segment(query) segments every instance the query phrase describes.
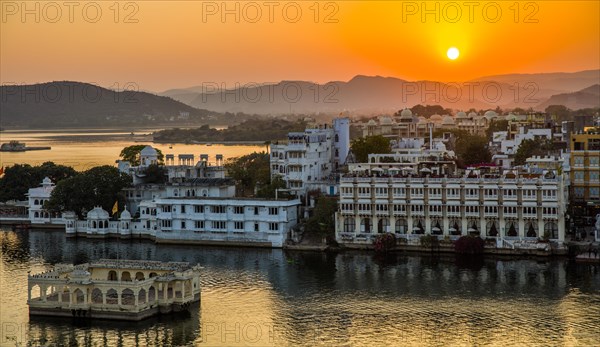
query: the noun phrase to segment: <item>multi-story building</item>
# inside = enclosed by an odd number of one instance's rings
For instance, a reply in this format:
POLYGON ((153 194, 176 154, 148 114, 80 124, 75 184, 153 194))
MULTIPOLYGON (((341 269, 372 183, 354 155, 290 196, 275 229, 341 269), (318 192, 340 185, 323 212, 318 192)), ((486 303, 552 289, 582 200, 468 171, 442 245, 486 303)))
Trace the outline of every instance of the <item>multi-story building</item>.
POLYGON ((492 159, 497 166, 508 169, 513 166, 514 157, 521 144, 524 140, 545 139, 549 141, 553 141, 553 130, 550 128, 529 128, 524 126, 518 127, 518 131, 512 131, 510 125, 507 131, 494 132, 492 138, 492 149, 494 153, 492 159))
POLYGON ((137 237, 151 239, 158 243, 213 244, 271 247, 282 247, 291 230, 298 222, 298 214, 299 200, 199 197, 174 195, 178 188, 168 189, 168 197, 142 201, 139 205, 139 217, 134 220, 128 210, 122 211, 118 221, 111 221, 108 212, 98 206, 87 213, 86 220, 78 221, 73 213, 65 213, 67 236, 102 237, 117 237, 126 238, 137 237))
POLYGON ((60 213, 55 213, 48 211, 43 207, 44 203, 50 200, 51 194, 55 187, 54 183, 46 176, 39 187, 29 189, 27 194, 28 200, 28 217, 31 224, 48 226, 55 225, 63 225, 64 221, 60 213))
POLYGON ((571 134, 570 151, 570 161, 571 205, 575 216, 596 216, 600 211, 600 128, 588 128, 584 133, 575 133, 571 134))
MULTIPOLYGON (((308 128, 303 132, 289 132, 287 141, 277 141, 270 145, 270 156, 271 174, 273 178, 279 175, 286 183, 287 187, 293 195, 304 195, 309 189, 321 189, 328 182, 335 182, 334 172, 342 165, 344 165, 350 148, 349 131, 349 120, 346 118, 334 119, 333 127, 326 125, 308 128)), ((324 193, 330 193, 328 188, 324 193)))
POLYGON ((519 176, 509 172, 504 175, 490 175, 434 178, 430 177, 372 177, 347 176, 341 178, 339 210, 336 214, 336 239, 342 244, 370 244, 377 233, 392 232, 399 238, 409 238, 414 234, 424 234, 456 236, 477 233, 484 237, 505 241, 533 241, 543 237, 563 243, 565 236, 564 217, 567 197, 562 176, 549 172, 545 175, 530 174, 519 176))

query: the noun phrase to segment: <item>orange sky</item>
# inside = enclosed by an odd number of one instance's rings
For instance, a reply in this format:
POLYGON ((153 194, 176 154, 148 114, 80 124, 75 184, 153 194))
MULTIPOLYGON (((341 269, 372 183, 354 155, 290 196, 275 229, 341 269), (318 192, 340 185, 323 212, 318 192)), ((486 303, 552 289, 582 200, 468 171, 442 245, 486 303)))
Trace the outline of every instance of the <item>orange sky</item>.
POLYGON ((111 86, 134 82, 142 89, 160 91, 171 88, 198 85, 204 82, 224 82, 231 88, 237 82, 273 82, 285 79, 299 79, 320 82, 349 79, 357 74, 394 76, 411 80, 426 79, 461 81, 492 74, 570 71, 600 68, 600 1, 556 1, 518 2, 518 13, 513 1, 475 2, 475 8, 460 0, 454 3, 429 1, 424 5, 433 12, 423 17, 423 1, 363 1, 319 2, 318 13, 313 1, 283 2, 227 2, 227 8, 234 11, 223 18, 222 2, 180 1, 155 1, 121 2, 117 13, 113 1, 98 1, 84 8, 86 2, 78 2, 72 11, 61 2, 52 3, 29 1, 24 9, 20 1, 0 0, 0 83, 28 83, 55 80, 77 80, 111 86), (455 45, 462 53, 457 61, 448 61, 445 50, 455 45), (138 23, 126 23, 128 14, 135 12, 129 19, 138 23))

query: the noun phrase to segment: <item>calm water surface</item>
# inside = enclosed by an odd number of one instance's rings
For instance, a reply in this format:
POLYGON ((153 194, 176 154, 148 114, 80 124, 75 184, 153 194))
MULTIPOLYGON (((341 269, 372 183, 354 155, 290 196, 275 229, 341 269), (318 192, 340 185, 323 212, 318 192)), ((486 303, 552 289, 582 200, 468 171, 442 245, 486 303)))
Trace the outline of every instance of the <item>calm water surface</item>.
POLYGON ((399 254, 382 260, 369 253, 347 253, 335 255, 316 253, 298 253, 267 249, 198 247, 159 245, 144 241, 67 240, 61 231, 14 232, 4 229, 0 234, 1 254, 0 277, 2 345, 97 346, 316 346, 596 346, 600 345, 600 267, 595 265, 575 265, 563 260, 548 261, 488 259, 468 262, 452 257, 434 257, 399 254), (193 307, 189 315, 164 316, 137 323, 120 323, 101 321, 83 324, 69 319, 29 318, 27 304, 27 273, 44 271, 57 262, 76 263, 116 256, 123 258, 189 262, 203 265, 201 303, 193 307))
POLYGON ((14 140, 26 143, 29 146, 50 146, 52 150, 19 152, 0 152, 0 166, 10 166, 14 164, 25 164, 37 165, 47 161, 53 161, 58 164, 72 166, 78 170, 83 170, 100 165, 114 165, 119 156, 120 151, 127 146, 137 144, 149 144, 159 149, 165 154, 194 154, 199 161, 199 154, 206 154, 210 156, 209 160, 213 163, 216 154, 223 154, 226 159, 251 153, 255 151, 265 151, 266 147, 262 145, 228 145, 214 144, 210 146, 198 144, 152 144, 150 133, 159 129, 127 130, 108 130, 91 129, 87 130, 43 131, 0 131, 0 143, 5 143, 14 140), (130 135, 133 130, 135 136, 130 135))

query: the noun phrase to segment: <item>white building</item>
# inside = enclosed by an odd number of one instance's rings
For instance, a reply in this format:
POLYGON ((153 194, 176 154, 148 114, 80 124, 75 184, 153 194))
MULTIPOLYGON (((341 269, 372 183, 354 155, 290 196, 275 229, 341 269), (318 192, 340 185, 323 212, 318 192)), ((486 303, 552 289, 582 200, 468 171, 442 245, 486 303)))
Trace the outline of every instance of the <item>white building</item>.
POLYGON ((518 132, 514 134, 510 134, 508 131, 494 132, 492 138, 492 146, 496 149, 492 159, 495 164, 503 168, 508 169, 513 166, 513 158, 521 144, 525 140, 532 140, 542 138, 551 141, 553 140, 552 129, 546 128, 540 128, 528 129, 525 127, 519 127, 518 132))
POLYGON ((326 125, 306 129, 304 132, 289 132, 287 141, 279 141, 271 144, 270 151, 271 177, 280 176, 286 183, 288 189, 295 195, 304 195, 308 190, 319 189, 330 195, 335 188, 335 178, 333 174, 340 166, 344 165, 350 148, 349 131, 349 120, 345 118, 334 119, 333 128, 326 125))
POLYGON ((503 176, 465 177, 424 178, 404 177, 341 177, 339 210, 336 214, 336 239, 342 244, 370 244, 377 233, 388 232, 394 233, 398 238, 411 238, 413 234, 452 235, 458 236, 478 233, 485 238, 496 238, 499 244, 534 241, 545 236, 562 244, 565 237, 565 216, 567 199, 564 178, 551 173, 545 176, 526 175, 517 177, 511 172, 503 176))
MULTIPOLYGON (((111 221, 108 212, 98 206, 87 213, 86 220, 78 221, 73 213, 65 213, 67 236, 103 237, 118 237, 125 238, 138 237, 151 239, 158 243, 213 244, 271 247, 282 247, 291 229, 297 225, 299 200, 275 200, 232 198, 176 197, 172 195, 166 198, 160 198, 153 201, 142 201, 139 205, 140 217, 134 221, 127 208, 122 212, 118 221, 111 221)), ((172 189, 171 194, 177 190, 172 189)))
POLYGON ((27 194, 28 200, 28 217, 31 224, 38 225, 60 225, 64 224, 64 220, 60 214, 55 214, 44 209, 43 206, 45 202, 49 201, 52 192, 55 187, 49 177, 45 177, 39 187, 29 189, 27 194))

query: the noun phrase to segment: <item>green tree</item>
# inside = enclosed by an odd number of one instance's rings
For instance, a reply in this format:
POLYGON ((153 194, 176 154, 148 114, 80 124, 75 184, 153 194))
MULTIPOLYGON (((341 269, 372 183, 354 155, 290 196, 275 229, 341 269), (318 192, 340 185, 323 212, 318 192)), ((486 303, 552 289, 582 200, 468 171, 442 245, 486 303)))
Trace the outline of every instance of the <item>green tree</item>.
POLYGON ((571 112, 566 106, 562 105, 548 105, 550 106, 546 107, 545 112, 550 115, 556 117, 557 122, 558 121, 565 121, 570 119, 572 115, 571 116, 571 112))
POLYGON ((322 236, 333 237, 335 232, 335 213, 337 210, 337 200, 338 199, 324 196, 319 196, 313 210, 313 215, 305 222, 305 233, 322 236))
POLYGON ((147 184, 155 184, 166 183, 168 176, 167 171, 164 166, 155 164, 151 164, 143 172, 144 176, 142 181, 147 184))
POLYGON ((276 194, 276 188, 277 189, 282 189, 286 188, 286 184, 284 180, 279 176, 275 176, 269 183, 260 187, 257 192, 257 197, 262 198, 273 198, 277 195, 278 199, 287 195, 285 191, 281 191, 276 194))
POLYGON ((118 201, 120 209, 124 206, 125 198, 122 189, 131 185, 131 177, 120 172, 117 168, 110 166, 98 166, 90 169, 76 176, 60 181, 56 186, 51 195, 50 200, 46 203, 44 207, 49 210, 58 212, 69 211, 73 211, 82 219, 85 213, 98 205, 110 212, 115 202, 118 201))
POLYGON ((526 159, 533 156, 540 156, 547 155, 549 151, 553 151, 553 145, 550 140, 538 138, 539 139, 526 139, 522 141, 520 145, 515 154, 514 163, 516 165, 522 165, 526 163, 526 159))
POLYGON ((368 136, 363 138, 359 138, 352 141, 351 145, 351 149, 356 158, 358 162, 368 162, 368 154, 387 154, 391 152, 390 143, 389 139, 380 135, 374 136, 368 136))
POLYGON ((52 162, 45 162, 38 166, 32 166, 28 164, 16 164, 5 169, 4 175, 0 180, 0 201, 17 200, 24 200, 29 189, 39 186, 42 180, 47 176, 55 183, 78 174, 73 168, 62 165, 57 165, 52 162))
POLYGON ((253 152, 253 153, 239 157, 229 159, 225 165, 228 175, 234 179, 239 190, 240 195, 244 196, 248 196, 252 194, 257 184, 267 185, 271 182, 270 175, 270 159, 268 154, 264 152, 253 152))
POLYGON ((505 131, 508 129, 508 123, 510 123, 506 120, 492 120, 492 121, 489 126, 486 130, 486 135, 489 140, 491 140, 494 132, 505 131))
POLYGON ((487 137, 476 135, 465 135, 456 139, 456 154, 458 158, 458 165, 463 168, 474 164, 485 163, 489 163, 492 157, 489 149, 487 137))
MULTIPOLYGON (((128 161, 132 166, 136 166, 140 165, 140 152, 148 145, 132 145, 127 147, 126 147, 120 152, 120 156, 123 161, 128 161)), ((158 163, 161 164, 164 162, 164 156, 161 150, 155 148, 157 155, 158 163)))

